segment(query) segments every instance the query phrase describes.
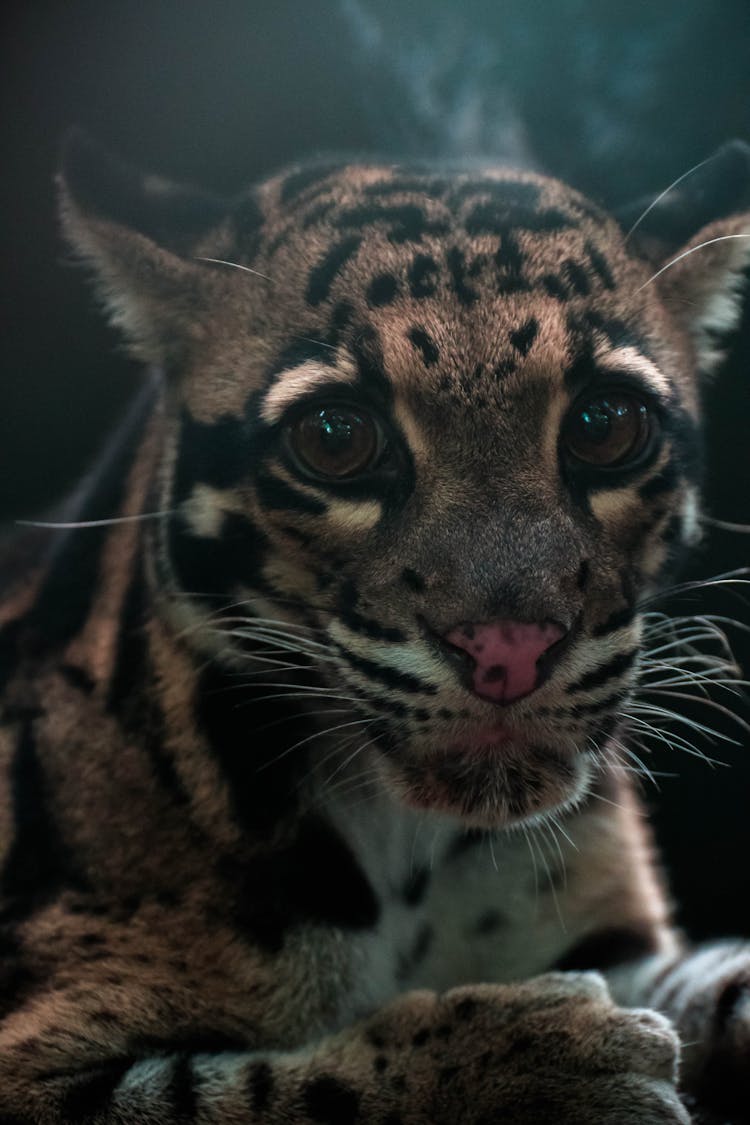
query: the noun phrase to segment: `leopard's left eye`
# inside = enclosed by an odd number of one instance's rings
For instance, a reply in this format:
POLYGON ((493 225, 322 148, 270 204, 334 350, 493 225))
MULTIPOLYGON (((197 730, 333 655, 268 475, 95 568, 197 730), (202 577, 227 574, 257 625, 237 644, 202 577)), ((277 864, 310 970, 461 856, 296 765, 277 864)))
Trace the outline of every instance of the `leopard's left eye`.
POLYGON ((565 419, 562 430, 562 441, 567 454, 577 461, 596 468, 618 468, 632 464, 647 450, 654 432, 654 418, 645 402, 634 395, 623 392, 613 392, 588 400, 575 403, 565 419))
POLYGON ((355 477, 373 468, 380 456, 383 446, 382 431, 370 413, 345 405, 332 404, 315 408, 299 417, 287 430, 287 444, 297 466, 305 474, 317 479, 336 481, 355 477))

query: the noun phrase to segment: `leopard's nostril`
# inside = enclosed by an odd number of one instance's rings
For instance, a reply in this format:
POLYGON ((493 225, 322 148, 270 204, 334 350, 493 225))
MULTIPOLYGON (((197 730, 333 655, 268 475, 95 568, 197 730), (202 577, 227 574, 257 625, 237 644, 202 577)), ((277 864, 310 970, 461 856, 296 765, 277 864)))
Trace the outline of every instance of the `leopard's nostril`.
POLYGON ((469 657, 471 661, 470 684, 474 693, 483 699, 500 704, 509 704, 527 696, 539 687, 549 673, 555 656, 549 651, 567 636, 567 630, 555 622, 529 623, 506 619, 480 623, 463 623, 453 628, 441 638, 445 644, 469 657))

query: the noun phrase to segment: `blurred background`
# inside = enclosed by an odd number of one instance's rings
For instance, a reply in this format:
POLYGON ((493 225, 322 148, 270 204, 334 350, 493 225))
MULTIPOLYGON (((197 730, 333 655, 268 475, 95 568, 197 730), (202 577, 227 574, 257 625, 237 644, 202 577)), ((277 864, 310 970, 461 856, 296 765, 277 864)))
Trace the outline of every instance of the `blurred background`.
MULTIPOLYGON (((82 273, 69 264, 57 230, 53 182, 60 135, 75 123, 141 167, 228 194, 288 161, 323 151, 430 156, 457 149, 459 135, 474 153, 525 160, 572 183, 609 208, 661 189, 731 136, 750 140, 750 4, 742 0, 462 0, 366 1, 151 0, 146 4, 108 0, 13 1, 0 16, 1 160, 0 188, 2 348, 2 408, 0 412, 0 526, 45 513, 93 459, 139 375, 95 310, 82 273)), ((701 741, 698 748, 729 765, 713 768, 686 754, 657 747, 651 760, 659 786, 645 786, 684 925, 694 937, 750 931, 750 738, 720 713, 704 708, 691 713, 739 743, 701 741)), ((708 510, 715 518, 750 523, 750 301, 746 301, 744 322, 723 369, 706 395, 709 437, 708 510)), ((750 537, 711 528, 683 578, 699 578, 741 567, 750 559, 750 537)), ((750 626, 750 598, 739 588, 690 592, 674 604, 678 613, 727 613, 750 626)), ((739 631, 735 650, 750 670, 750 645, 739 631)))

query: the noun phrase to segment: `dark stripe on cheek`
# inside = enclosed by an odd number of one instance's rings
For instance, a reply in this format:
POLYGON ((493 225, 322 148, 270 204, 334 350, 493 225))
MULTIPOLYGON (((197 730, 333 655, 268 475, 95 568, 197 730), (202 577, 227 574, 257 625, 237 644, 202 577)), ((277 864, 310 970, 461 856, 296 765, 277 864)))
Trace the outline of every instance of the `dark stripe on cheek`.
POLYGON ((420 352, 425 366, 429 367, 435 364, 439 359, 439 349, 425 329, 419 327, 415 327, 409 330, 408 337, 413 346, 420 352))
POLYGON ((406 692, 435 695, 438 690, 437 686, 426 682, 414 675, 360 656, 351 652, 339 643, 335 643, 335 647, 341 654, 347 664, 364 674, 367 678, 375 680, 384 684, 388 687, 406 692))
POLYGON ((673 463, 669 463, 646 482, 638 490, 638 494, 641 499, 647 502, 664 493, 671 490, 676 486, 678 477, 676 468, 673 463))
POLYGON ((258 590, 267 590, 267 584, 262 575, 262 568, 266 558, 268 542, 265 536, 243 516, 235 513, 225 514, 220 532, 216 538, 196 536, 186 529, 181 519, 173 519, 170 524, 169 537, 169 555, 180 588, 196 596, 212 597, 230 593, 240 583, 258 590))
POLYGON ((316 307, 329 297, 332 286, 339 273, 347 263, 358 251, 362 241, 361 236, 357 235, 345 239, 333 247, 310 272, 306 292, 306 299, 309 304, 316 307))
POLYGON ((285 510, 314 515, 321 515, 328 511, 328 505, 322 500, 296 489, 284 480, 274 476, 262 469, 256 476, 256 488, 259 501, 266 508, 277 510, 285 510))
POLYGON ((341 621, 352 631, 369 637, 375 640, 381 640, 393 643, 405 642, 408 636, 400 629, 383 625, 374 619, 367 618, 353 610, 341 610, 340 615, 341 621))
POLYGON ((618 630, 632 623, 636 612, 630 606, 626 606, 613 612, 606 620, 595 627, 592 631, 592 636, 599 637, 618 630))
POLYGON ((585 674, 578 681, 566 687, 566 692, 570 694, 586 690, 590 690, 600 687, 611 679, 621 676, 633 666, 638 654, 637 648, 618 654, 605 664, 585 674))
POLYGON ((201 482, 221 490, 236 485, 249 471, 252 461, 248 428, 243 420, 230 417, 221 418, 214 423, 203 423, 195 420, 187 411, 183 411, 179 436, 177 458, 174 472, 173 503, 175 507, 191 495, 196 482, 201 482))

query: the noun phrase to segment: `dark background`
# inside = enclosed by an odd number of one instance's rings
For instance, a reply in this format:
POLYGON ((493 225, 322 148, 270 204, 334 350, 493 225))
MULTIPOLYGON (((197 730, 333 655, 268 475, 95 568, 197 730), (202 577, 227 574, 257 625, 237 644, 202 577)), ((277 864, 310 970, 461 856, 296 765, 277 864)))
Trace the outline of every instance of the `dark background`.
MULTIPOLYGON (((0 307, 2 311, 2 409, 0 413, 0 524, 43 513, 73 482, 95 454, 138 375, 98 315, 80 272, 69 265, 56 228, 53 177, 61 132, 76 122, 141 167, 227 193, 280 165, 317 151, 440 154, 454 120, 448 107, 483 106, 472 149, 500 155, 512 135, 547 171, 563 177, 609 207, 663 187, 732 136, 750 140, 750 5, 744 0, 672 0, 642 4, 599 0, 433 0, 399 4, 370 0, 367 10, 311 0, 205 2, 156 0, 140 5, 110 0, 5 4, 1 34, 0 307)), ((699 745, 732 766, 715 770, 681 752, 659 750, 653 758, 662 792, 647 788, 684 923, 695 936, 750 931, 750 740, 735 728, 740 745, 699 745)), ((750 389, 750 311, 746 313, 727 363, 706 396, 709 436, 708 511, 727 520, 750 521, 749 457, 750 389)), ((684 577, 706 576, 744 565, 750 551, 749 538, 713 529, 684 577)), ((701 593, 680 602, 679 612, 727 612, 750 624, 750 605, 738 595, 701 593)), ((750 669, 750 646, 740 633, 736 650, 750 669)), ((732 730, 720 714, 712 716, 723 733, 732 730)))

